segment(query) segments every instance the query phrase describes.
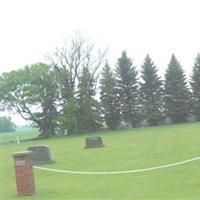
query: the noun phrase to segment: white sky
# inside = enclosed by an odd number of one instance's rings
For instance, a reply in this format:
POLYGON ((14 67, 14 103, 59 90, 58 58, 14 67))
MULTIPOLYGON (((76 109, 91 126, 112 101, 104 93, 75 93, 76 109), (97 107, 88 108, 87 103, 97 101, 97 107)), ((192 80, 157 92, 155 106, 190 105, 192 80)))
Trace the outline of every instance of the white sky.
MULTIPOLYGON (((127 50, 128 56, 132 58, 135 65, 140 67, 146 54, 149 53, 154 62, 159 69, 163 76, 172 53, 174 53, 182 65, 187 74, 190 74, 192 65, 197 54, 200 50, 200 11, 199 13, 200 4, 200 0, 97 0, 16 0, 0 0, 0 73, 20 68, 28 64, 32 64, 36 62, 43 61, 46 54, 55 50, 55 47, 63 42, 77 30, 81 31, 99 46, 104 47, 108 47, 108 58, 111 64, 114 66, 122 51, 127 50)), ((16 117, 14 121, 21 122, 16 117)))

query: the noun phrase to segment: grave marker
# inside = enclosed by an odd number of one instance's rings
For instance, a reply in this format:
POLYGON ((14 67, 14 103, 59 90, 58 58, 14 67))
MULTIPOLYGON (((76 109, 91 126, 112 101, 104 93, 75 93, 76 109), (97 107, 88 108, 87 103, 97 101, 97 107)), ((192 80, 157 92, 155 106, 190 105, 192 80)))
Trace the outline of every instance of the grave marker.
POLYGON ((91 148, 102 147, 106 146, 103 144, 103 142, 102 138, 98 136, 96 137, 92 136, 94 137, 87 137, 85 141, 86 143, 85 148, 91 148))
POLYGON ((32 157, 33 164, 47 164, 54 163, 54 162, 51 157, 51 154, 50 149, 48 145, 39 145, 35 146, 32 146, 27 149, 28 151, 32 151, 34 153, 30 156, 32 157))

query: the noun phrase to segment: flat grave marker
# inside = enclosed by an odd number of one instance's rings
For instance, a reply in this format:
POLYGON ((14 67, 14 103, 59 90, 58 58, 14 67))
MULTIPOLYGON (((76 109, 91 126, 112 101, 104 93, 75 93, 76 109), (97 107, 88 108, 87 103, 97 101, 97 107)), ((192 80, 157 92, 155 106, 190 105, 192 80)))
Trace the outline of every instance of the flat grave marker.
POLYGON ((85 147, 86 148, 94 148, 101 147, 105 147, 105 144, 104 146, 103 141, 101 137, 97 136, 93 137, 95 136, 91 137, 87 137, 85 140, 85 144, 86 142, 85 147))

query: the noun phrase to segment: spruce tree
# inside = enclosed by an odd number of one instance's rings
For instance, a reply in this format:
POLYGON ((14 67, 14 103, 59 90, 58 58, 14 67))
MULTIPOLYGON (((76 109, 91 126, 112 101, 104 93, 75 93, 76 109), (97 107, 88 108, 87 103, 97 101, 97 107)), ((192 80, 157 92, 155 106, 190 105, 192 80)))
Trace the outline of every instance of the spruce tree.
POLYGON ((79 80, 77 96, 77 102, 78 106, 77 111, 77 128, 79 133, 84 132, 89 132, 98 130, 101 126, 100 108, 99 103, 94 97, 96 93, 95 89, 95 85, 96 81, 90 72, 88 67, 83 67, 81 75, 79 80))
POLYGON ((162 82, 159 77, 157 73, 158 73, 158 69, 157 68, 154 64, 149 56, 150 55, 147 55, 142 66, 141 76, 142 80, 141 84, 140 85, 140 90, 142 109, 143 116, 145 120, 147 120, 149 125, 157 125, 162 119, 162 82))
POLYGON ((132 127, 136 127, 137 126, 139 121, 138 102, 138 84, 137 77, 138 73, 135 68, 132 64, 132 59, 128 58, 125 51, 122 51, 122 56, 118 59, 118 63, 116 68, 116 72, 117 86, 119 97, 120 95, 121 112, 123 120, 129 123, 131 123, 132 127))
POLYGON ((117 94, 116 87, 116 81, 110 67, 108 63, 107 62, 103 69, 102 73, 102 77, 100 81, 100 90, 101 108, 104 120, 107 126, 110 130, 114 130, 117 129, 117 128, 120 123, 120 117, 119 98, 117 94))
POLYGON ((165 78, 165 108, 166 116, 171 118, 174 123, 181 122, 185 122, 190 111, 190 110, 189 90, 187 84, 186 77, 182 68, 182 67, 173 54, 171 58, 170 62, 166 71, 165 78))
POLYGON ((197 120, 200 120, 200 54, 198 54, 195 60, 195 61, 192 71, 191 81, 190 83, 192 91, 192 113, 196 116, 197 120))

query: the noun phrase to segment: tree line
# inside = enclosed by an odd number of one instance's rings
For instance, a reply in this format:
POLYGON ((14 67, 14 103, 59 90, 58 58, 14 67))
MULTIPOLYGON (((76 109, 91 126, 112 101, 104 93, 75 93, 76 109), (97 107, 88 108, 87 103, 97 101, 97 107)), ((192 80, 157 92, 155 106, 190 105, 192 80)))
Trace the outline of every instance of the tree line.
POLYGON ((200 118, 200 54, 198 54, 194 63, 189 81, 187 81, 185 73, 181 65, 173 53, 165 73, 164 81, 159 75, 157 66, 155 66, 149 55, 146 56, 139 72, 125 51, 123 51, 115 66, 111 67, 106 59, 106 51, 95 51, 94 46, 90 44, 79 35, 76 35, 70 43, 57 50, 53 54, 49 56, 49 64, 41 63, 26 66, 21 69, 2 74, 0 77, 1 95, 0 101, 2 110, 7 110, 18 113, 26 120, 32 121, 40 130, 40 137, 48 137, 57 133, 63 134, 67 129, 67 134, 72 134, 96 131, 104 127, 113 130, 118 129, 122 123, 128 124, 132 127, 140 127, 145 120, 148 125, 157 125, 165 123, 165 119, 170 119, 172 123, 186 122, 191 115, 198 121, 200 118))

